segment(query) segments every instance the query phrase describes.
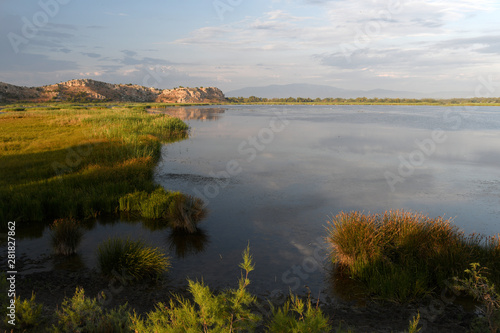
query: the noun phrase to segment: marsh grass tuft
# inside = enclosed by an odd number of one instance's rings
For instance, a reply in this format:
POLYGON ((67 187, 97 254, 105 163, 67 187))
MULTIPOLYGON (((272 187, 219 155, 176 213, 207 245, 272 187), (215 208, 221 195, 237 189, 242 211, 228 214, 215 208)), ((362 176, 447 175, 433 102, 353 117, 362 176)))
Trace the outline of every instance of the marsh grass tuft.
POLYGON ((139 240, 135 241, 128 239, 112 238, 100 244, 98 248, 98 264, 101 271, 104 275, 110 277, 118 275, 124 278, 129 277, 133 280, 139 280, 146 277, 151 277, 156 278, 168 270, 170 266, 169 258, 159 249, 146 246, 144 242, 139 240))
POLYGON ((169 205, 169 216, 173 229, 182 229, 190 233, 195 233, 197 230, 196 224, 206 217, 207 213, 206 209, 204 207, 204 202, 200 199, 189 195, 185 195, 180 193, 176 193, 174 198, 169 205))
POLYGON ((179 192, 172 192, 166 191, 161 187, 159 187, 149 194, 144 191, 130 193, 124 196, 119 199, 120 207, 120 211, 136 212, 145 218, 163 220, 169 223, 172 228, 185 231, 190 233, 194 233, 198 230, 197 225, 200 221, 206 217, 207 213, 202 200, 198 198, 183 194, 179 192))
POLYGON ((66 256, 72 255, 76 253, 76 249, 80 243, 83 236, 83 232, 79 222, 74 219, 70 218, 60 219, 54 221, 50 227, 51 231, 51 241, 54 251, 58 254, 66 256))
POLYGON ((445 220, 441 217, 430 218, 422 214, 399 211, 389 211, 381 215, 366 215, 359 212, 339 213, 328 225, 328 240, 332 247, 332 259, 353 278, 362 282, 370 293, 376 296, 397 301, 407 301, 443 288, 446 280, 462 273, 468 263, 477 258, 494 266, 500 264, 498 237, 487 238, 477 235, 467 236, 454 225, 451 219, 445 220))

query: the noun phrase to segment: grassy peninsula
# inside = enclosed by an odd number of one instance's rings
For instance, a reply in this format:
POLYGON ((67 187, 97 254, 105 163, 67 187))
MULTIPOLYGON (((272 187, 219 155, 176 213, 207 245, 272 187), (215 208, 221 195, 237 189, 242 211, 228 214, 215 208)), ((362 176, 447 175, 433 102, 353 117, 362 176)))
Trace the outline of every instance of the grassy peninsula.
POLYGON ((187 137, 188 126, 179 119, 159 114, 148 114, 143 106, 132 107, 76 106, 68 106, 41 108, 32 108, 0 114, 1 129, 0 139, 0 220, 17 220, 21 225, 23 221, 47 221, 65 217, 84 218, 117 211, 120 197, 135 191, 152 191, 156 188, 152 176, 152 170, 160 156, 161 143, 173 141, 187 137))

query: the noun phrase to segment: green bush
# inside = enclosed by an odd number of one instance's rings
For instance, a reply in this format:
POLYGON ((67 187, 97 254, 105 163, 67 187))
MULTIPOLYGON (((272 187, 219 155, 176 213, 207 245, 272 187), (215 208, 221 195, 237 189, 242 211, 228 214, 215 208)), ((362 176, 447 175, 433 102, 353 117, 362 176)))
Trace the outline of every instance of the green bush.
MULTIPOLYGON (((42 313, 43 305, 41 304, 37 304, 35 300, 35 295, 33 292, 30 299, 22 299, 18 296, 15 300, 16 311, 15 312, 15 330, 21 329, 20 330, 32 329, 39 326, 42 318, 41 313, 42 313)), ((11 318, 6 318, 5 321, 9 320, 11 318)))
POLYGON ((105 276, 111 277, 117 274, 123 277, 129 277, 133 280, 138 280, 147 277, 157 277, 168 270, 170 265, 169 258, 157 248, 148 247, 141 241, 133 241, 129 239, 124 240, 117 238, 113 238, 101 243, 98 249, 98 264, 101 271, 105 276))
POLYGON ((495 290, 495 286, 491 283, 486 275, 489 270, 485 267, 481 267, 479 263, 472 263, 470 269, 465 270, 467 277, 463 279, 455 278, 456 283, 455 286, 458 290, 464 290, 482 304, 479 309, 483 316, 476 319, 472 325, 472 332, 488 332, 495 333, 500 331, 500 294, 495 290))
POLYGON ((271 303, 272 315, 272 319, 269 325, 267 326, 270 332, 279 332, 300 333, 304 332, 317 333, 328 332, 332 330, 332 328, 329 324, 329 317, 324 315, 319 307, 320 306, 313 307, 310 297, 306 302, 291 293, 289 300, 280 308, 275 308, 271 303))
POLYGON ((239 289, 230 289, 216 295, 202 282, 196 282, 189 280, 189 290, 193 298, 193 302, 178 295, 171 299, 169 304, 158 303, 155 310, 149 313, 145 320, 135 314, 132 319, 132 330, 139 332, 161 333, 166 332, 242 332, 253 331, 261 317, 251 312, 250 307, 257 299, 246 290, 250 282, 248 275, 254 268, 248 246, 243 255, 243 262, 239 265, 245 272, 239 281, 239 289))
POLYGON ((95 298, 91 299, 85 297, 84 289, 77 287, 74 296, 70 299, 66 298, 63 302, 60 309, 56 313, 57 324, 53 326, 53 332, 93 332, 97 333, 116 332, 130 332, 130 317, 126 304, 110 311, 105 310, 95 298))
POLYGON ((338 214, 328 225, 328 239, 333 249, 332 260, 336 263, 353 278, 362 282, 366 287, 368 292, 382 298, 401 301, 417 298, 443 287, 446 280, 456 275, 461 275, 467 262, 471 262, 474 258, 481 259, 493 267, 500 265, 500 242, 498 237, 487 238, 476 235, 467 236, 448 220, 444 220, 440 217, 432 219, 420 214, 401 211, 390 211, 380 215, 366 215, 356 212, 338 214))
POLYGON ((76 249, 80 243, 83 236, 83 232, 82 229, 77 221, 71 218, 61 219, 55 220, 51 226, 51 240, 52 246, 54 250, 57 254, 68 256, 76 253, 76 249))

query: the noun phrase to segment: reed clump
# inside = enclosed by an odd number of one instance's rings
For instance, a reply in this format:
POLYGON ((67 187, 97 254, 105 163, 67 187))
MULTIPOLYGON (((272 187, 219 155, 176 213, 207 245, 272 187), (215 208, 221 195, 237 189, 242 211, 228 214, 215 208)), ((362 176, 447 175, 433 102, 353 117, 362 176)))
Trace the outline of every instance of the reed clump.
POLYGON ((78 221, 72 218, 66 218, 64 219, 59 219, 54 221, 50 227, 51 231, 51 243, 53 248, 56 253, 62 255, 67 256, 75 254, 76 250, 82 239, 83 235, 83 231, 78 221))
POLYGON ((340 213, 328 223, 328 240, 332 247, 332 260, 353 278, 362 282, 370 293, 375 296, 398 301, 407 301, 437 291, 445 286, 445 282, 455 276, 461 276, 468 263, 480 260, 488 267, 498 267, 500 260, 499 241, 498 237, 486 237, 478 235, 466 235, 453 224, 451 219, 430 218, 422 214, 395 210, 382 214, 366 215, 360 212, 340 213))
POLYGON ((122 211, 139 213, 143 217, 148 219, 165 220, 172 228, 185 230, 189 233, 195 233, 197 230, 197 224, 206 217, 207 212, 201 199, 177 192, 166 191, 161 187, 159 187, 149 194, 145 191, 138 191, 125 195, 119 199, 120 209, 122 211))
POLYGON ((120 277, 121 279, 138 280, 148 277, 158 277, 169 269, 170 265, 170 260, 160 249, 147 246, 143 241, 117 238, 111 238, 101 243, 98 249, 98 264, 103 275, 110 277, 120 277))

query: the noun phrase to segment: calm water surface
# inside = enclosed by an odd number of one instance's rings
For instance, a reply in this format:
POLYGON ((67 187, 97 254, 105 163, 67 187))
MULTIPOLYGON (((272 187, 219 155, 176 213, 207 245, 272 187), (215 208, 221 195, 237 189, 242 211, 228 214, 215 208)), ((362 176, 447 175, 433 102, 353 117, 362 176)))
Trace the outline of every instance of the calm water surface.
MULTIPOLYGON (((188 239, 169 230, 151 231, 140 223, 117 221, 98 221, 87 233, 80 247, 79 265, 95 267, 95 249, 101 241, 115 235, 137 237, 168 251, 173 259, 170 277, 173 284, 184 285, 186 277, 200 278, 213 287, 236 286, 240 271, 238 267, 243 249, 249 244, 257 267, 251 276, 253 291, 265 295, 281 290, 303 292, 305 284, 316 294, 321 291, 331 292, 324 239, 327 220, 341 211, 358 210, 377 214, 390 209, 402 209, 422 212, 432 217, 439 216, 453 217, 455 224, 469 233, 495 234, 500 232, 500 107, 461 108, 418 106, 227 106, 155 109, 184 119, 191 127, 190 139, 163 146, 162 159, 155 170, 155 180, 167 189, 184 192, 203 198, 209 211, 208 218, 200 224, 202 231, 188 239)), ((18 242, 18 250, 29 256, 50 253, 46 229, 41 237, 31 237, 18 242)))

